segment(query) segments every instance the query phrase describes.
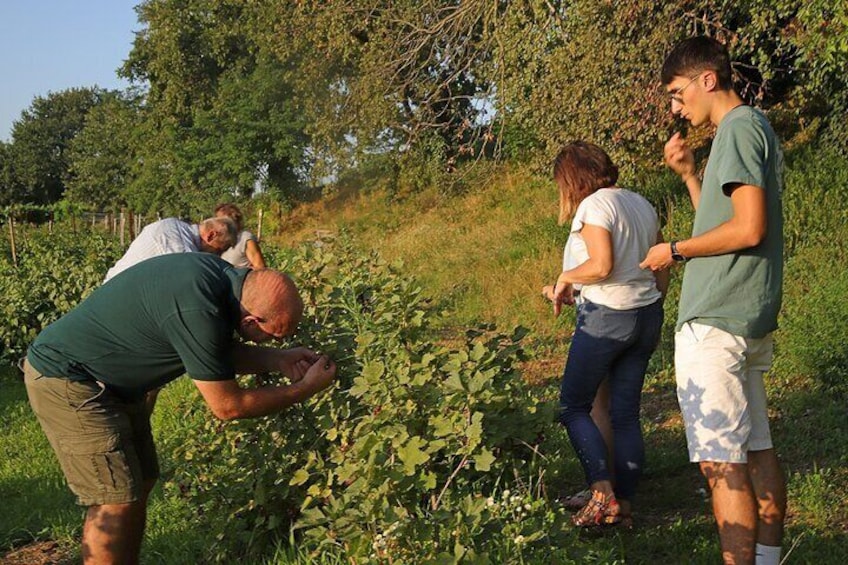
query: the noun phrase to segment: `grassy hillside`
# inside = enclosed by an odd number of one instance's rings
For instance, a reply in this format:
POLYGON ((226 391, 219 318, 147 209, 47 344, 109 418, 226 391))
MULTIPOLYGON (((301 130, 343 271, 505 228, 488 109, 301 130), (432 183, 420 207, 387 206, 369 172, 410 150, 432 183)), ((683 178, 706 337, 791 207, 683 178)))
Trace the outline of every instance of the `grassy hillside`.
MULTIPOLYGON (((554 396, 573 322, 571 314, 555 320, 538 291, 556 277, 568 229, 556 225, 556 188, 550 180, 508 167, 487 171, 464 195, 444 196, 437 188, 398 197, 364 184, 359 191, 345 186, 323 200, 295 208, 275 242, 289 246, 330 234, 347 233, 361 248, 378 250, 387 260, 400 260, 424 287, 426 294, 449 305, 449 314, 444 320, 445 338, 476 322, 493 322, 506 327, 519 323, 532 329, 528 342, 532 358, 525 368, 525 378, 539 384, 541 395, 554 396)), ((844 408, 848 389, 848 305, 848 255, 842 242, 848 237, 848 160, 835 152, 816 148, 802 148, 788 154, 784 202, 787 251, 784 306, 778 333, 776 365, 768 379, 775 440, 790 479, 790 512, 787 544, 798 546, 794 555, 809 563, 826 547, 842 547, 829 563, 848 560, 846 537, 848 530, 848 452, 843 448, 848 416, 844 408)), ((674 393, 672 332, 681 273, 673 272, 663 343, 654 359, 646 385, 644 411, 649 461, 644 498, 648 498, 649 521, 667 524, 709 513, 697 494, 704 485, 694 465, 686 462, 684 441, 674 393)), ((623 179, 620 184, 641 190, 658 206, 664 218, 666 238, 687 236, 693 217, 681 184, 665 172, 636 181, 623 179)))
MULTIPOLYGON (((401 261, 434 306, 445 307, 433 339, 456 344, 466 327, 493 322, 505 331, 517 323, 531 329, 524 343, 530 360, 520 369, 539 399, 553 400, 574 320, 569 313, 555 320, 538 291, 557 276, 567 229, 556 225, 556 190, 551 182, 519 169, 502 167, 475 173, 465 192, 448 196, 437 187, 415 193, 391 193, 379 188, 381 179, 343 186, 321 200, 299 207, 283 219, 279 233, 264 239, 269 258, 276 261, 287 255, 274 249, 344 239, 363 250, 376 250, 389 261, 401 261)), ((845 346, 848 323, 848 252, 842 242, 848 237, 848 159, 827 151, 803 150, 789 156, 785 194, 787 249, 785 297, 775 366, 768 378, 774 438, 789 480, 789 513, 785 545, 789 563, 848 563, 848 411, 848 351, 845 346)), ((644 392, 643 419, 647 448, 646 473, 636 501, 637 529, 597 538, 579 538, 557 513, 549 558, 525 562, 659 563, 714 563, 718 557, 718 544, 701 475, 687 460, 684 436, 675 396, 671 337, 680 272, 673 275, 664 340, 650 367, 644 392)), ((224 427, 211 422, 194 387, 185 378, 165 389, 153 419, 163 467, 163 481, 153 493, 143 563, 207 562, 213 556, 238 554, 246 542, 232 535, 235 524, 224 524, 227 515, 204 515, 199 505, 204 497, 184 487, 211 470, 211 480, 226 476, 219 487, 226 495, 223 508, 228 512, 250 500, 251 489, 235 481, 279 466, 282 459, 232 450, 241 457, 217 461, 215 448, 207 457, 226 468, 204 467, 197 444, 209 437, 254 431, 262 442, 272 435, 261 431, 275 423, 293 432, 305 428, 291 410, 284 418, 224 427)), ((82 516, 65 488, 55 460, 28 407, 23 386, 14 369, 0 367, 0 500, 8 502, 0 507, 0 562, 34 562, 2 551, 22 546, 40 548, 33 540, 58 540, 69 562, 75 558, 82 516)), ((583 487, 581 473, 562 430, 554 431, 545 457, 544 492, 527 488, 527 501, 534 504, 583 487)), ((662 173, 620 184, 642 189, 663 212, 667 237, 685 236, 693 219, 676 180, 662 173)), ((282 540, 278 546, 243 562, 276 564, 345 563, 344 556, 306 553, 282 540)), ((494 562, 515 562, 509 535, 491 539, 494 562)), ((541 478, 529 477, 528 485, 542 488, 541 478)), ((352 255, 337 254, 342 263, 352 255)), ((343 315, 337 323, 353 323, 343 315)), ((530 518, 516 518, 515 527, 530 518)))

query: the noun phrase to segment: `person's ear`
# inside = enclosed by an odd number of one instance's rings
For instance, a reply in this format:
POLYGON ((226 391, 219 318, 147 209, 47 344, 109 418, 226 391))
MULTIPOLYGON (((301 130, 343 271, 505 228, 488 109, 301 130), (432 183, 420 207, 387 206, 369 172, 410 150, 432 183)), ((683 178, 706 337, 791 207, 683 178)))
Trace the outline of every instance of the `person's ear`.
POLYGON ((259 317, 252 315, 246 315, 242 317, 241 322, 240 322, 242 326, 247 327, 254 325, 257 325, 260 321, 259 317))
POLYGON ((704 90, 710 92, 718 89, 718 79, 716 73, 713 71, 705 71, 702 77, 704 90))

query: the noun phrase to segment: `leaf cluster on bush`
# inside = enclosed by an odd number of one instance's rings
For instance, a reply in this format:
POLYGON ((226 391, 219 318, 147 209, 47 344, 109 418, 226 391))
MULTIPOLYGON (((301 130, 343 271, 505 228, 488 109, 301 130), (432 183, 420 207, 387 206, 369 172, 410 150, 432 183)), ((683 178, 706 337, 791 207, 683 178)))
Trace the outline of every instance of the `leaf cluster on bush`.
POLYGON ((12 263, 8 249, 4 249, 0 261, 0 312, 3 322, 0 326, 0 339, 4 348, 0 352, 0 361, 14 363, 25 354, 27 347, 42 329, 69 311, 103 281, 106 272, 120 254, 119 245, 115 238, 97 233, 76 233, 59 228, 51 234, 43 225, 41 228, 28 228, 18 234, 17 265, 12 263))
POLYGON ((399 267, 337 245, 330 248, 309 248, 277 265, 295 275, 307 305, 297 342, 331 354, 340 367, 337 382, 329 391, 276 417, 225 425, 210 421, 204 431, 178 446, 180 457, 172 480, 211 518, 224 520, 219 558, 238 543, 258 548, 292 527, 314 551, 339 551, 362 562, 382 562, 390 556, 395 563, 456 562, 488 562, 487 541, 506 533, 517 551, 530 551, 557 518, 541 497, 526 498, 531 488, 541 489, 543 442, 554 423, 551 407, 536 399, 523 381, 515 363, 522 359, 522 328, 505 335, 492 327, 473 328, 459 343, 434 343, 429 325, 437 313, 399 267))

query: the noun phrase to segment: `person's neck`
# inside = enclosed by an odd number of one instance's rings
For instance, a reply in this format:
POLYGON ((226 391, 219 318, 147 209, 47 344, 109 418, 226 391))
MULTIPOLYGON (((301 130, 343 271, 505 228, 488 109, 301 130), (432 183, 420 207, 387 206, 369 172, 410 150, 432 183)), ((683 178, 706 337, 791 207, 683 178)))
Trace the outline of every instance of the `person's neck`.
POLYGON ((730 111, 744 103, 741 97, 733 90, 728 90, 715 93, 715 98, 710 116, 710 121, 717 127, 723 119, 730 111))

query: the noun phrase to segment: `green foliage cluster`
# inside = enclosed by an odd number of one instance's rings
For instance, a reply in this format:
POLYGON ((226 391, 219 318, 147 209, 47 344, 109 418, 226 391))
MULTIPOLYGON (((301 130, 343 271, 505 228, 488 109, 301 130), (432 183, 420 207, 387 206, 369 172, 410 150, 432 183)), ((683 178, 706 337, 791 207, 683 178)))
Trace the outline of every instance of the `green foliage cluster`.
POLYGON ((84 235, 63 230, 50 233, 45 229, 36 229, 19 235, 16 266, 12 264, 8 242, 4 239, 0 245, 0 304, 0 345, 0 362, 15 363, 24 355, 29 344, 42 329, 69 311, 102 282, 107 270, 121 254, 118 243, 114 238, 94 233, 84 235))
POLYGON ((137 7, 141 27, 121 73, 136 84, 124 94, 76 88, 37 99, 16 125, 12 143, 0 145, 0 202, 45 203, 66 196, 93 207, 128 206, 141 213, 191 214, 219 199, 249 197, 259 188, 287 204, 352 168, 367 166, 374 154, 389 156, 400 190, 411 190, 433 181, 452 188, 464 162, 497 156, 545 164, 565 140, 583 137, 604 146, 627 171, 656 167, 661 144, 675 128, 658 75, 664 56, 676 41, 699 33, 719 37, 730 49, 739 90, 748 101, 766 108, 783 138, 807 140, 823 132, 835 145, 848 148, 846 68, 848 64, 848 10, 845 3, 816 0, 673 1, 521 0, 513 2, 414 0, 381 3, 374 0, 246 2, 242 0, 146 0, 137 7))
POLYGON ((48 204, 60 199, 71 175, 70 168, 69 146, 84 126, 86 115, 108 94, 98 88, 72 88, 64 91, 36 97, 29 108, 23 111, 19 120, 13 124, 11 144, 5 144, 0 154, 0 204, 22 203, 39 204, 48 204))
POLYGON ((171 481, 221 529, 218 559, 226 560, 235 547, 260 549, 290 527, 300 536, 299 547, 325 553, 340 552, 362 563, 391 562, 400 563, 488 563, 489 539, 508 535, 517 552, 533 552, 534 543, 546 537, 557 517, 535 491, 534 503, 525 495, 540 485, 543 464, 540 445, 555 422, 550 407, 530 393, 515 365, 522 357, 520 328, 506 336, 489 327, 469 330, 461 343, 435 344, 428 326, 437 314, 422 296, 420 287, 374 256, 361 255, 342 246, 307 249, 287 257, 271 254, 271 262, 295 275, 308 305, 297 340, 332 355, 339 365, 338 383, 327 393, 276 417, 227 425, 211 422, 192 438, 175 447, 179 454, 171 481))

